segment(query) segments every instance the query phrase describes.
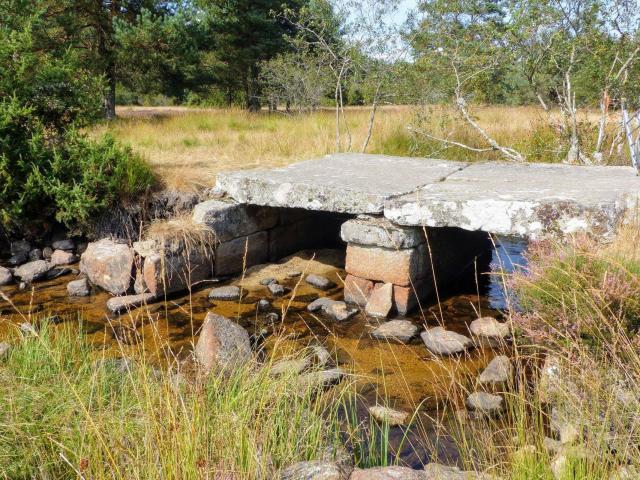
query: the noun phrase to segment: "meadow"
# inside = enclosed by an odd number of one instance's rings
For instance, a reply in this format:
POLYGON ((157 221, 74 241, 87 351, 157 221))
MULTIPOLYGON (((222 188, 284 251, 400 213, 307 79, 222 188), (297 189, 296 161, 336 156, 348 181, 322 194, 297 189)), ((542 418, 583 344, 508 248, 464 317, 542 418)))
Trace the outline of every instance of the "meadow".
MULTIPOLYGON (((266 112, 252 113, 238 109, 193 109, 181 107, 119 107, 117 121, 100 125, 93 130, 95 134, 108 132, 143 155, 168 188, 191 191, 214 186, 216 173, 222 170, 275 167, 336 152, 335 114, 330 110, 320 110, 309 114, 293 115, 266 112)), ((478 133, 462 122, 450 107, 442 106, 413 107, 405 106, 388 106, 379 109, 366 152, 392 155, 415 156, 476 161, 501 159, 498 151, 478 152, 434 140, 423 133, 477 147, 485 147, 478 133)), ((559 162, 565 157, 567 148, 560 129, 560 112, 547 113, 539 107, 477 106, 473 111, 480 125, 501 144, 520 150, 530 162, 559 162)), ((343 125, 339 151, 360 151, 367 136, 370 114, 367 108, 351 107, 345 111, 351 147, 343 125)), ((595 142, 596 112, 583 112, 579 120, 586 147, 595 142)), ((616 149, 606 159, 606 163, 627 164, 625 153, 616 149)), ((613 127, 608 130, 608 150, 614 135, 613 127)))

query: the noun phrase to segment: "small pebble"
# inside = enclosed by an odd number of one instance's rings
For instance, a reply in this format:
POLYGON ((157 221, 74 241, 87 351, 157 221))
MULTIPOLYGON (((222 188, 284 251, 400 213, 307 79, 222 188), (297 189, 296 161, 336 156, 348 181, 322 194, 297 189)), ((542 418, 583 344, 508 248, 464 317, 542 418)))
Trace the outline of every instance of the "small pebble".
POLYGON ((257 309, 259 312, 263 312, 268 310, 272 307, 271 306, 270 302, 266 299, 262 299, 257 302, 257 309))
POLYGON ((277 281, 275 278, 271 277, 267 278, 265 278, 259 281, 260 285, 267 286, 274 283, 277 283, 277 281))
POLYGON ((212 289, 209 293, 209 299, 214 300, 226 300, 231 301, 240 299, 240 288, 234 285, 230 285, 212 289))
POLYGON ((277 283, 272 283, 266 286, 272 295, 277 297, 285 295, 287 291, 285 287, 277 283))
POLYGON ((335 287, 335 283, 323 276, 314 274, 306 276, 305 281, 310 285, 321 290, 328 290, 335 287))

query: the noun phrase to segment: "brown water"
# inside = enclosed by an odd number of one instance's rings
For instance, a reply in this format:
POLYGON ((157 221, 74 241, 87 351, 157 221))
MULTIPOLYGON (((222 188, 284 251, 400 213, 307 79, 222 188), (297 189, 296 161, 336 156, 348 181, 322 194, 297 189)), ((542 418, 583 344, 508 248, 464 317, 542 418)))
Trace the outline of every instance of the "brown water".
MULTIPOLYGON (((110 295, 97 291, 87 298, 68 298, 66 284, 75 277, 68 275, 36 284, 21 292, 16 286, 0 287, 11 303, 0 299, 0 339, 15 332, 15 324, 55 315, 58 322, 76 321, 80 318, 88 338, 97 348, 115 356, 126 355, 144 350, 150 358, 161 361, 169 355, 181 358, 187 356, 197 340, 197 334, 207 312, 214 312, 235 319, 253 335, 265 339, 263 344, 265 353, 278 357, 294 352, 309 344, 320 343, 325 345, 341 365, 349 370, 363 398, 362 407, 382 400, 399 409, 414 411, 418 406, 425 418, 430 419, 445 400, 451 400, 456 384, 470 382, 496 353, 491 348, 476 348, 463 357, 434 358, 418 338, 406 345, 375 340, 369 335, 378 322, 361 314, 346 322, 338 323, 306 310, 308 303, 322 295, 338 299, 342 297, 342 280, 345 276, 343 252, 336 250, 325 250, 318 252, 301 252, 275 264, 253 267, 242 276, 217 284, 208 284, 190 294, 170 297, 163 302, 143 307, 124 315, 110 315, 104 306, 110 295), (243 288, 244 296, 240 302, 210 301, 207 296, 211 286, 237 284, 243 288), (302 279, 308 273, 322 274, 339 285, 328 292, 322 292, 306 284, 302 279), (291 290, 285 297, 273 299, 259 280, 272 277, 291 290), (280 321, 268 322, 265 312, 257 313, 256 304, 263 297, 273 302, 271 311, 280 314, 280 321), (291 272, 303 272, 301 276, 292 277, 291 272)), ((425 304, 408 318, 420 326, 444 325, 449 329, 468 335, 467 325, 480 315, 500 316, 505 300, 497 280, 477 282, 466 279, 456 286, 456 293, 435 302, 425 304)), ((429 448, 416 449, 414 444, 410 452, 400 454, 407 464, 417 464, 426 461, 433 452, 429 448)), ((494 266, 507 263, 512 254, 519 258, 521 248, 506 243, 506 250, 494 253, 494 266)), ((456 453, 448 439, 439 437, 437 455, 455 459, 456 453)), ((404 433, 402 429, 393 429, 391 443, 399 444, 404 433)), ((438 433, 423 430, 420 434, 434 438, 438 433)))

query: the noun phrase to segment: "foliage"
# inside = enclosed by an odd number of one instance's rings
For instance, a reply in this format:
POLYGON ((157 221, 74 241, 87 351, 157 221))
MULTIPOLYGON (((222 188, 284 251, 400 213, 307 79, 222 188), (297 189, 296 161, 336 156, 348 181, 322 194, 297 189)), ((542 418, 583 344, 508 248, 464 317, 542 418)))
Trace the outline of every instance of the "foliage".
POLYGON ((57 328, 45 321, 37 336, 19 341, 6 361, 0 364, 0 387, 4 393, 0 408, 0 423, 3 427, 0 436, 0 478, 71 478, 80 473, 86 479, 189 479, 230 477, 235 478, 276 478, 279 469, 297 461, 319 458, 336 444, 337 409, 340 401, 325 403, 310 390, 300 390, 298 374, 270 375, 269 365, 261 367, 252 363, 228 376, 214 375, 189 382, 189 372, 162 371, 147 363, 142 350, 125 361, 106 358, 87 343, 85 336, 77 331, 82 325, 64 324, 57 328))
POLYGON ((128 148, 122 147, 112 137, 107 136, 97 141, 91 141, 74 129, 68 129, 61 133, 52 132, 35 116, 31 107, 23 106, 15 99, 0 102, 0 180, 0 224, 9 231, 20 230, 36 235, 49 228, 54 219, 72 229, 81 229, 88 226, 92 217, 121 199, 132 198, 153 185, 153 177, 147 165, 128 148))

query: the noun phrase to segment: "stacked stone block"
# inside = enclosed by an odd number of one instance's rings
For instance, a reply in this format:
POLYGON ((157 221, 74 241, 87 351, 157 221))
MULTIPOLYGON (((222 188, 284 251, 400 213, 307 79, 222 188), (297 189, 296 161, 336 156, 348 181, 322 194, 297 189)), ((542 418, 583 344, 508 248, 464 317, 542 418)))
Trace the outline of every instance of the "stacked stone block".
POLYGON ((393 284, 393 303, 398 314, 405 315, 418 304, 420 300, 433 296, 437 287, 442 288, 454 281, 471 265, 476 257, 487 251, 490 246, 487 234, 483 232, 475 232, 452 228, 427 228, 398 226, 381 217, 361 216, 343 224, 341 228, 341 238, 347 243, 345 288, 344 293, 346 301, 365 306, 373 290, 386 283, 393 284))

